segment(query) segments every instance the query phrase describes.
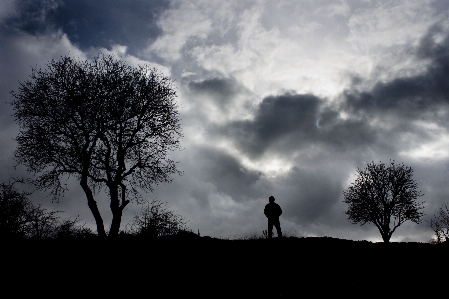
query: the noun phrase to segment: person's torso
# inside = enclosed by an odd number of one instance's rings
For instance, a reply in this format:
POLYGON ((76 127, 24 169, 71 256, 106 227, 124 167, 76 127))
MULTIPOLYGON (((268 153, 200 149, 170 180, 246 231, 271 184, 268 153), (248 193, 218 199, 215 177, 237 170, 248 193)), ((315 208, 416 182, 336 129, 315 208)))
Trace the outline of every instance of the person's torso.
POLYGON ((269 218, 274 218, 279 217, 280 213, 280 206, 278 204, 274 203, 270 203, 266 205, 266 213, 269 218))

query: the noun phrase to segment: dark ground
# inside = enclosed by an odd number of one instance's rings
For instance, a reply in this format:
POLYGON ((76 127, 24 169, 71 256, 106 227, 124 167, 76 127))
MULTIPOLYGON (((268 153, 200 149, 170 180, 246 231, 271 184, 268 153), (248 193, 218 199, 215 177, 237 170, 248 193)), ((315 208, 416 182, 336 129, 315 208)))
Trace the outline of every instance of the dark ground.
POLYGON ((447 284, 447 254, 449 246, 420 243, 372 243, 364 241, 352 241, 330 238, 293 238, 266 240, 222 240, 207 238, 191 237, 183 239, 162 239, 152 240, 120 239, 115 241, 83 240, 63 241, 59 240, 33 241, 29 240, 2 242, 1 249, 3 278, 1 282, 3 293, 10 289, 17 295, 72 297, 91 298, 99 294, 102 298, 171 298, 329 298, 333 297, 352 298, 413 298, 442 297, 447 284))

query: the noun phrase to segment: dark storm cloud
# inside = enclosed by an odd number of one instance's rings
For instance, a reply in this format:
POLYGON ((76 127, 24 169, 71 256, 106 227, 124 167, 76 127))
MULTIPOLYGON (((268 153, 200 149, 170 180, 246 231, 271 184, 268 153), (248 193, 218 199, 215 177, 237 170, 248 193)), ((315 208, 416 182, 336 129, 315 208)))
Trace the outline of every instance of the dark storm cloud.
POLYGON ((323 147, 327 149, 334 149, 343 150, 349 147, 361 147, 376 142, 378 132, 372 129, 364 120, 342 120, 337 109, 326 105, 324 100, 312 95, 285 94, 280 96, 271 96, 264 99, 258 107, 254 119, 234 122, 219 129, 220 133, 226 135, 235 141, 236 146, 253 157, 258 157, 268 150, 285 153, 314 146, 323 147))
POLYGON ((195 82, 189 82, 188 85, 189 90, 196 95, 201 95, 206 96, 209 100, 213 101, 215 105, 219 106, 222 110, 226 110, 231 105, 238 95, 249 95, 250 92, 247 90, 233 78, 225 78, 215 77, 213 78, 195 82))
POLYGON ((199 93, 203 93, 207 94, 212 95, 212 99, 218 98, 218 103, 225 102, 239 91, 239 88, 234 84, 233 84, 235 80, 229 79, 213 78, 202 81, 198 82, 189 82, 188 87, 193 91, 199 93))
POLYGON ((17 3, 19 14, 7 21, 8 26, 16 27, 30 34, 41 34, 50 30, 56 30, 60 29, 67 34, 71 42, 77 45, 82 49, 88 49, 92 47, 101 47, 108 48, 112 45, 117 44, 128 46, 130 53, 134 54, 154 41, 161 32, 156 22, 161 12, 165 10, 170 4, 168 0, 149 0, 113 1, 105 0, 91 1, 87 0, 67 1, 60 0, 52 1, 21 0, 17 3))
POLYGON ((347 104, 346 109, 353 114, 362 114, 369 118, 381 115, 393 115, 398 118, 403 119, 427 119, 436 120, 435 116, 440 109, 449 109, 449 82, 447 79, 449 75, 449 36, 438 26, 433 26, 429 31, 421 40, 415 52, 416 57, 422 60, 431 61, 426 71, 418 75, 406 77, 400 77, 388 82, 378 82, 370 91, 360 92, 355 92, 349 89, 345 93, 347 104), (443 34, 445 35, 441 42, 436 42, 437 36, 443 34))
POLYGON ((319 108, 321 104, 321 100, 313 95, 287 95, 289 94, 276 97, 273 96, 265 98, 260 104, 253 120, 239 121, 232 124, 224 129, 224 133, 236 140, 236 145, 252 155, 260 155, 268 148, 274 144, 283 142, 304 139, 304 134, 316 134, 319 108))
POLYGON ((446 12, 449 8, 449 2, 445 0, 435 0, 431 2, 431 5, 434 6, 436 12, 441 13, 446 12))
POLYGON ((235 201, 243 201, 253 196, 251 188, 261 177, 261 173, 259 172, 249 170, 240 163, 239 160, 219 150, 211 148, 204 147, 198 149, 196 153, 195 161, 201 165, 201 173, 197 174, 205 182, 209 182, 216 186, 218 192, 230 195, 235 201))
POLYGON ((39 0, 35 1, 29 0, 16 0, 15 5, 17 12, 12 15, 6 19, 3 25, 12 29, 19 29, 25 32, 33 34, 44 33, 48 30, 51 25, 47 24, 48 19, 50 14, 56 9, 60 1, 44 0, 39 0))

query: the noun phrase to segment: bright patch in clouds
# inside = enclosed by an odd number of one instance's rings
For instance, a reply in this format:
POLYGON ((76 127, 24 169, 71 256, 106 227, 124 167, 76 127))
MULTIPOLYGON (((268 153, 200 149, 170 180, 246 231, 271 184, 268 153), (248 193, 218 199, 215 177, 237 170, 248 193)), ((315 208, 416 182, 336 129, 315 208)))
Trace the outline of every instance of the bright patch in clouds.
POLYGON ((416 125, 422 128, 429 136, 430 141, 423 143, 421 140, 420 136, 415 136, 411 134, 406 135, 401 139, 405 139, 407 143, 411 145, 409 149, 398 153, 400 156, 404 156, 416 160, 438 160, 443 161, 449 158, 449 151, 447 150, 449 147, 449 135, 446 128, 440 126, 434 123, 418 121, 416 125))
POLYGON ((188 1, 183 1, 175 4, 176 7, 169 10, 162 16, 158 23, 164 32, 163 36, 158 38, 149 48, 149 50, 169 61, 176 60, 181 57, 181 50, 188 40, 190 38, 205 38, 210 30, 210 25, 211 21, 205 16, 200 11, 195 3, 188 1))
POLYGON ((107 55, 113 55, 117 59, 123 60, 127 62, 130 66, 138 68, 140 66, 148 66, 151 68, 155 68, 165 76, 170 77, 171 73, 170 68, 160 64, 153 62, 141 59, 135 56, 131 55, 127 53, 127 47, 122 45, 113 45, 110 50, 103 48, 98 49, 104 54, 107 55))

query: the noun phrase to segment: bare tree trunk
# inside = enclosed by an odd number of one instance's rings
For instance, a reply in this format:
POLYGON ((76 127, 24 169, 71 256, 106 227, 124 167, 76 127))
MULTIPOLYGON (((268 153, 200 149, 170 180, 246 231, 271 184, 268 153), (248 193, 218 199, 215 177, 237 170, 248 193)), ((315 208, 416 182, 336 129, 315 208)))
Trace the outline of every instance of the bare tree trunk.
POLYGON ((385 226, 381 232, 382 238, 385 244, 386 243, 390 243, 390 241, 391 235, 389 226, 386 227, 385 226))
POLYGON ((104 228, 104 224, 96 202, 94 199, 92 190, 89 187, 87 183, 87 177, 83 177, 80 181, 80 184, 84 191, 86 195, 88 201, 88 205, 93 215, 96 222, 98 235, 101 238, 106 238, 106 233, 104 228))
POLYGON ((118 186, 114 184, 110 184, 112 185, 109 185, 110 197, 111 202, 110 205, 113 216, 109 233, 109 237, 114 238, 118 237, 119 232, 120 228, 122 214, 122 210, 120 207, 118 191, 118 186))
POLYGON ((119 232, 121 223, 122 214, 122 210, 120 208, 115 211, 113 211, 113 216, 111 225, 109 233, 109 237, 114 238, 118 237, 119 232))

